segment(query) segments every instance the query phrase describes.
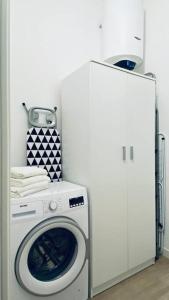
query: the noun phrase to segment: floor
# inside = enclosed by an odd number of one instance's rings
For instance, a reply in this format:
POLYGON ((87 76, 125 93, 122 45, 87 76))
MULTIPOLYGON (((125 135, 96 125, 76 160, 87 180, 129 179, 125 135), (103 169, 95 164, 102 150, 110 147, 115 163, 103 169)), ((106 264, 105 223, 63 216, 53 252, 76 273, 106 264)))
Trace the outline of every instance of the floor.
POLYGON ((105 292, 94 297, 94 300, 169 300, 169 259, 162 257, 156 264, 120 283, 105 292))

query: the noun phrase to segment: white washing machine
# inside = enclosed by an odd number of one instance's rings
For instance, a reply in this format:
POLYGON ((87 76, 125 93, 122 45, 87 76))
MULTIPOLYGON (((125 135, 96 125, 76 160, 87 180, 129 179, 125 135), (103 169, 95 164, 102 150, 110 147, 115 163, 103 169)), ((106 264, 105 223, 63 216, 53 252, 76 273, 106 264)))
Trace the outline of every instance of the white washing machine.
POLYGON ((88 255, 89 251, 88 228, 88 205, 86 188, 66 182, 51 183, 49 190, 44 191, 20 200, 11 199, 11 262, 11 278, 10 282, 11 300, 38 300, 42 299, 51 300, 88 300, 88 255))

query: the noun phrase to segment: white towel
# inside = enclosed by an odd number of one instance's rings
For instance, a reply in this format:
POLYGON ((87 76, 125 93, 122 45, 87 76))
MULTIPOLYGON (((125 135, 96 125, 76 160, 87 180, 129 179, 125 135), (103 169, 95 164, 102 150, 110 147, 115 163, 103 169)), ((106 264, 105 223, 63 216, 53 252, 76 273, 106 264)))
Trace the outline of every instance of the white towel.
POLYGON ((45 181, 48 182, 50 182, 50 178, 49 177, 45 175, 40 175, 42 176, 35 176, 22 179, 18 179, 12 178, 10 179, 11 187, 25 187, 32 184, 45 181))
POLYGON ((48 181, 45 180, 45 181, 34 183, 30 185, 28 185, 24 187, 15 187, 11 186, 11 192, 18 193, 26 192, 27 191, 31 189, 33 189, 40 188, 44 186, 48 186, 48 181))
POLYGON ((37 183, 24 187, 20 188, 22 187, 11 187, 11 197, 14 198, 21 198, 40 191, 46 189, 48 189, 49 185, 49 183, 45 181, 43 183, 41 182, 42 183, 37 183))
POLYGON ((12 167, 11 170, 11 177, 17 179, 21 179, 30 177, 34 176, 47 175, 47 171, 44 169, 36 167, 31 167, 27 166, 29 167, 12 167))

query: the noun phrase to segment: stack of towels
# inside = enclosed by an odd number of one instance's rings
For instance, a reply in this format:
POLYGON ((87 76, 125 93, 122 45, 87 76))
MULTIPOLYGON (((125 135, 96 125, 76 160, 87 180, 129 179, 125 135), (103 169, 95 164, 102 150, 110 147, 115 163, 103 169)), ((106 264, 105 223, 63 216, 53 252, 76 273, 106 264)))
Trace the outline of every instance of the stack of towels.
POLYGON ((27 196, 45 189, 48 189, 50 180, 48 176, 47 175, 47 171, 44 169, 36 167, 14 167, 12 168, 11 169, 11 176, 10 180, 11 186, 11 197, 14 198, 18 198, 27 196))

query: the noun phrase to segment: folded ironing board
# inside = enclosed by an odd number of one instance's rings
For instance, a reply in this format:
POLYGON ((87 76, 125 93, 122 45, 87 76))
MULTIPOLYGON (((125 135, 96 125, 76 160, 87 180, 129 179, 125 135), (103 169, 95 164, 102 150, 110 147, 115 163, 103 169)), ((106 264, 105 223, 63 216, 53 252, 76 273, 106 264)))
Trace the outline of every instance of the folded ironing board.
POLYGON ((47 170, 48 174, 49 178, 50 176, 51 181, 60 181, 62 180, 61 159, 61 145, 60 136, 58 132, 55 128, 43 128, 33 127, 28 130, 27 135, 27 165, 30 166, 38 166, 47 170))

